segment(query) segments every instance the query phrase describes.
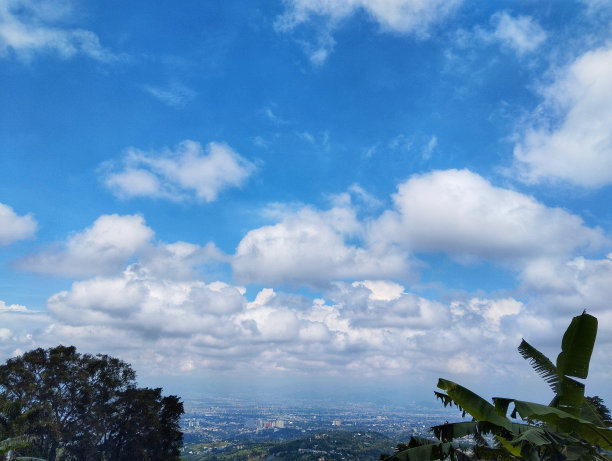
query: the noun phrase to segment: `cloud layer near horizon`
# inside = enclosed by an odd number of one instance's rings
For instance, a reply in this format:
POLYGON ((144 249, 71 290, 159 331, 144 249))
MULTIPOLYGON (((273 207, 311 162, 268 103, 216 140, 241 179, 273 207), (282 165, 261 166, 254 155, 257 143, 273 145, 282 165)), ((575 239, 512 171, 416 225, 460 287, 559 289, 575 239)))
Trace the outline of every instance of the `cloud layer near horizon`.
MULTIPOLYGON (((248 231, 232 257, 224 256, 212 243, 205 247, 185 242, 154 242, 154 232, 139 215, 103 215, 85 230, 73 234, 53 251, 30 255, 19 263, 24 269, 56 276, 70 275, 84 278, 48 299, 45 316, 38 317, 38 327, 28 334, 19 333, 33 314, 22 306, 10 306, 2 310, 13 319, 4 331, 4 348, 20 351, 29 344, 73 343, 88 350, 110 350, 152 371, 191 374, 194 370, 250 368, 254 370, 385 375, 404 373, 477 374, 512 366, 504 357, 525 336, 537 337, 545 346, 558 340, 558 331, 580 304, 602 318, 603 351, 609 351, 610 325, 607 309, 607 282, 612 271, 609 258, 600 260, 574 256, 576 250, 604 245, 607 240, 601 230, 588 228, 580 218, 562 210, 547 207, 528 196, 493 185, 469 170, 448 170, 416 175, 399 185, 392 207, 376 216, 359 218, 349 198, 336 198, 330 210, 308 208, 276 212, 277 223, 248 231), (463 263, 478 261, 506 264, 522 273, 520 290, 476 297, 463 295, 445 302, 425 298, 392 281, 420 268, 413 255, 441 251, 463 263), (243 287, 220 281, 203 281, 198 268, 210 262, 229 261, 238 280, 270 287, 280 284, 318 286, 322 297, 314 299, 272 288, 262 288, 249 299, 243 287), (431 356, 447 357, 444 362, 432 362, 431 356)), ((347 194, 365 193, 356 185, 347 194)))

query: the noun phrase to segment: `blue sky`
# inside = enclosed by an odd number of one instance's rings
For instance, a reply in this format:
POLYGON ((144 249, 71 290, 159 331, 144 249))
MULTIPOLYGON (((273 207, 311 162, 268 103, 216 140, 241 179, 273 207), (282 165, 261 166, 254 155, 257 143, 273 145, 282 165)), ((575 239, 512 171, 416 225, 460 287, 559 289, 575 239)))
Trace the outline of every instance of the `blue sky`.
POLYGON ((2 360, 34 347, 73 343, 82 351, 114 354, 132 363, 144 383, 162 383, 172 391, 203 389, 222 394, 256 384, 264 389, 273 377, 277 388, 314 389, 324 397, 329 384, 364 398, 386 392, 400 399, 427 399, 439 376, 471 385, 485 396, 506 391, 547 397, 547 390, 515 350, 522 336, 555 359, 563 330, 585 307, 601 324, 586 393, 612 398, 606 386, 612 377, 612 213, 609 208, 612 179, 612 9, 606 1, 442 1, 290 0, 202 2, 136 2, 60 0, 0 0, 0 352, 2 360))

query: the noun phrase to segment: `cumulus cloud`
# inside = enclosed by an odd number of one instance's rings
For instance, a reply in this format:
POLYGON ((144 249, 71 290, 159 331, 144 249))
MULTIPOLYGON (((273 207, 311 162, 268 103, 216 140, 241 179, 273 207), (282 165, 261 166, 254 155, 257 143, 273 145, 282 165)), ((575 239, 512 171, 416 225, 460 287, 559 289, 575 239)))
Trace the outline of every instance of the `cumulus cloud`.
POLYGON ((204 150, 198 142, 186 140, 179 144, 175 151, 165 150, 159 153, 149 153, 133 148, 128 150, 118 170, 112 163, 107 163, 102 166, 105 184, 118 196, 124 198, 142 197, 163 198, 174 200, 184 200, 191 197, 209 202, 216 200, 220 192, 230 187, 241 187, 255 169, 254 164, 238 154, 225 144, 209 143, 204 150))
POLYGON ((581 218, 558 208, 549 208, 530 197, 512 190, 496 187, 480 176, 467 170, 445 170, 414 176, 399 186, 394 198, 395 209, 386 212, 372 224, 368 237, 375 244, 398 243, 414 252, 445 252, 460 261, 479 259, 511 264, 545 256, 567 255, 579 248, 595 248, 607 241, 601 230, 588 228, 581 218))
POLYGON ((57 248, 28 256, 18 261, 16 265, 20 268, 38 273, 61 276, 83 276, 115 272, 122 269, 129 258, 147 245, 153 236, 153 231, 145 225, 144 218, 137 215, 130 215, 122 216, 114 214, 100 216, 91 227, 73 235, 57 248))
POLYGON ((559 71, 553 83, 542 89, 544 100, 534 114, 530 125, 526 127, 515 147, 514 152, 515 161, 523 179, 528 182, 533 183, 548 179, 565 181, 587 187, 597 187, 612 183, 612 87, 609 83, 612 79, 612 49, 606 48, 588 52, 578 58, 566 68, 559 71))
POLYGON ((0 245, 7 245, 19 240, 30 238, 34 236, 37 228, 37 224, 33 217, 29 214, 24 216, 17 215, 11 207, 0 202, 0 245))
POLYGON ((118 275, 75 282, 70 289, 56 294, 48 300, 49 326, 37 339, 51 343, 68 337, 72 343, 108 353, 116 353, 142 367, 167 373, 188 373, 196 369, 219 369, 272 371, 277 370, 368 375, 435 372, 444 374, 456 369, 458 361, 432 360, 432 357, 449 357, 457 354, 470 355, 485 371, 500 358, 488 348, 509 343, 516 348, 517 323, 510 321, 523 306, 510 298, 458 302, 448 305, 423 298, 407 292, 403 286, 383 280, 365 280, 352 283, 336 282, 325 294, 325 298, 311 300, 295 294, 277 292, 269 288, 262 289, 251 302, 246 299, 244 289, 221 282, 205 283, 195 279, 176 281, 146 270, 146 265, 134 264, 118 275))
POLYGON ((249 231, 238 245, 232 264, 235 276, 241 281, 260 283, 290 282, 300 284, 304 283, 314 285, 326 284, 331 280, 341 280, 349 278, 376 277, 391 277, 405 275, 407 271, 406 255, 402 251, 392 252, 387 249, 380 251, 375 248, 365 248, 349 242, 363 238, 364 226, 357 219, 355 211, 348 207, 335 207, 326 211, 315 210, 307 207, 295 212, 286 213, 278 224, 266 226, 249 231))
POLYGON ((81 54, 99 61, 106 62, 116 59, 112 52, 101 45, 98 36, 89 30, 69 28, 62 25, 71 15, 71 1, 47 0, 38 1, 30 0, 6 0, 0 3, 0 57, 5 56, 11 51, 21 58, 29 60, 34 54, 46 51, 52 51, 64 58, 68 58, 81 54))
POLYGON ((196 274, 194 269, 208 262, 224 262, 230 260, 211 242, 204 246, 180 241, 172 243, 152 242, 154 231, 146 225, 143 217, 139 215, 113 215, 101 215, 91 226, 80 232, 74 233, 62 243, 36 254, 28 255, 14 264, 21 269, 47 275, 85 277, 95 275, 108 275, 120 273, 129 262, 133 262, 154 277, 162 275, 170 280, 180 280, 193 278, 196 274))
POLYGON ((8 305, 0 299, 0 356, 5 357, 11 357, 22 353, 27 350, 39 346, 38 338, 49 324, 49 317, 44 313, 31 310, 25 306, 17 304, 8 305))
MULTIPOLYGON (((582 256, 566 260, 558 259, 550 259, 534 261, 526 267, 522 274, 523 287, 531 292, 535 293, 552 309, 566 313, 575 311, 583 308, 597 315, 605 314, 609 315, 612 292, 612 253, 601 259, 588 259, 582 256)), ((612 328, 612 322, 608 327, 612 328)))
POLYGON ((519 55, 521 55, 535 51, 546 39, 546 33, 536 21, 532 17, 526 16, 513 17, 506 12, 496 13, 492 18, 492 21, 495 26, 492 37, 513 50, 519 55))
MULTIPOLYGON (((187 270, 178 275, 157 269, 154 256, 129 265, 121 272, 74 282, 69 289, 48 298, 45 314, 36 315, 23 306, 0 303, 0 349, 10 356, 15 350, 70 342, 86 352, 100 352, 118 355, 146 373, 189 374, 196 371, 215 370, 266 372, 284 370, 299 373, 317 372, 330 375, 381 376, 410 373, 412 379, 430 381, 439 376, 491 374, 515 373, 517 358, 510 353, 524 336, 539 347, 542 336, 558 349, 560 332, 567 324, 568 318, 579 313, 567 307, 568 316, 549 315, 531 307, 544 299, 553 299, 541 285, 537 286, 525 274, 524 289, 537 294, 529 305, 510 296, 471 297, 443 302, 431 300, 410 292, 401 284, 378 278, 332 283, 323 290, 320 298, 310 299, 302 295, 263 288, 249 301, 244 288, 219 281, 205 282, 187 270)), ((566 294, 579 292, 581 283, 567 283, 580 271, 596 293, 606 283, 612 270, 609 258, 603 261, 585 261, 578 258, 569 264, 569 272, 560 276, 566 294)), ((160 244, 158 256, 188 266, 199 263, 194 255, 204 249, 181 243, 176 245, 160 244)), ((607 312, 599 309, 601 324, 608 321, 607 312)), ((532 277, 545 285, 545 279, 532 272, 532 277)), ((552 282, 556 271, 551 270, 548 279, 552 282)), ((606 352, 607 342, 598 341, 606 352)), ((609 327, 601 328, 604 335, 609 327)))
POLYGON ((494 330, 495 331, 499 330, 503 318, 509 316, 515 316, 521 313, 524 304, 512 298, 498 299, 485 299, 473 298, 467 301, 457 301, 451 302, 450 307, 453 314, 456 318, 460 318, 464 321, 476 321, 477 318, 484 320, 486 331, 494 330))
POLYGON ((241 310, 244 299, 240 289, 218 282, 207 284, 197 281, 180 281, 155 277, 138 265, 130 265, 121 275, 110 277, 99 277, 74 283, 69 291, 60 292, 50 298, 47 303, 47 311, 53 318, 71 326, 100 325, 114 328, 154 339, 159 337, 211 333, 211 328, 221 330, 221 322, 215 325, 214 318, 218 316, 226 316, 241 310))

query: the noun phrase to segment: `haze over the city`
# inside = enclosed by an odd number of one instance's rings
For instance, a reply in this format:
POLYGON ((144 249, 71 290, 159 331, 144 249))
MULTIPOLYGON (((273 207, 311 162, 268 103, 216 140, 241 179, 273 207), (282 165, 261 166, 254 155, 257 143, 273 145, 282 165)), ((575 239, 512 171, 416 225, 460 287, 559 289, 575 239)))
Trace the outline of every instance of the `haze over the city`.
POLYGON ((80 352, 112 354, 132 364, 141 383, 195 398, 199 395, 362 400, 431 401, 438 376, 462 383, 485 397, 499 395, 545 401, 553 394, 515 349, 523 338, 555 360, 569 320, 585 309, 600 321, 586 392, 611 402, 612 351, 612 3, 604 1, 333 0, 198 1, 0 0, 0 361, 40 346, 75 345, 80 352))

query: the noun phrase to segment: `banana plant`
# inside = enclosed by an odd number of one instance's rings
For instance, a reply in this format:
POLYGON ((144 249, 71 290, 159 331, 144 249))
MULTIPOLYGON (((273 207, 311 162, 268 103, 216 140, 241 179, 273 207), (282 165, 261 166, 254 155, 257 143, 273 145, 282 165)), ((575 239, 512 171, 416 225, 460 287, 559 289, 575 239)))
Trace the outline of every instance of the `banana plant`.
POLYGON ((469 413, 474 419, 470 422, 448 423, 431 428, 437 440, 412 438, 408 446, 401 446, 393 456, 381 455, 381 459, 392 461, 425 461, 437 459, 466 460, 476 459, 574 460, 612 460, 612 430, 607 427, 593 407, 584 396, 584 385, 573 378, 586 379, 597 332, 597 319, 585 312, 573 319, 563 337, 561 351, 555 364, 523 339, 518 348, 519 352, 551 387, 555 395, 552 401, 547 405, 507 398, 493 398, 493 404, 459 384, 443 379, 438 380, 438 388, 445 392, 435 392, 436 397, 442 401, 444 406, 455 405, 464 414, 469 413), (474 443, 468 446, 458 444, 457 440, 470 435, 474 443), (493 444, 487 443, 487 437, 493 439, 493 444))
POLYGON ((19 456, 16 452, 27 447, 36 439, 32 436, 22 435, 24 436, 19 436, 5 439, 0 442, 0 459, 8 461, 45 461, 44 459, 40 458, 25 456, 19 456))

